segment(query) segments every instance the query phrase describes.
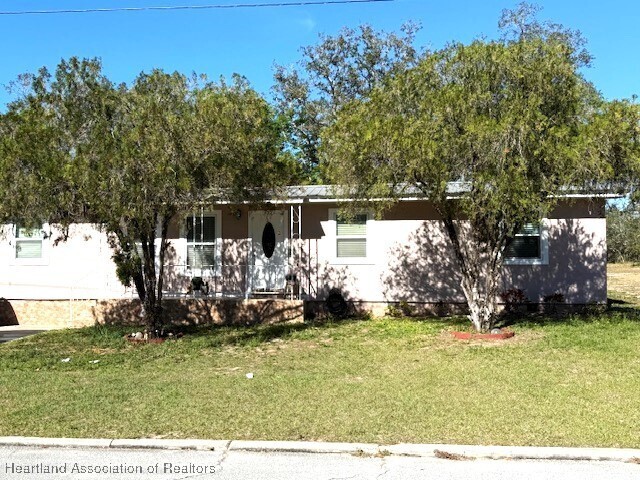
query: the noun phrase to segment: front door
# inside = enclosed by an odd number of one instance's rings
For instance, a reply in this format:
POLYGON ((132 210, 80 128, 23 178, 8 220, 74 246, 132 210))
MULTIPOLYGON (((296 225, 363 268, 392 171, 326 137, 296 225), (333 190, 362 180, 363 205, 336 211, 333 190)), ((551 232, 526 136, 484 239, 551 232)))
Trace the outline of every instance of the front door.
POLYGON ((255 211, 249 213, 249 231, 252 241, 252 262, 251 269, 252 291, 257 292, 275 292, 285 289, 285 276, 287 272, 287 254, 285 236, 286 217, 285 211, 279 210, 277 211, 255 211))

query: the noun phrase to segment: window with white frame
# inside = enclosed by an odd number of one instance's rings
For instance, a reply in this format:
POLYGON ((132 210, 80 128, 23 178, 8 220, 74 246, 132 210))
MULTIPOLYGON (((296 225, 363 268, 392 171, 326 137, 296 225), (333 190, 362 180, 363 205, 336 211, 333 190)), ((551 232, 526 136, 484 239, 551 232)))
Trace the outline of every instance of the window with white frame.
POLYGON ((367 223, 369 220, 369 214, 365 212, 360 212, 350 216, 341 215, 337 210, 331 210, 331 217, 335 222, 335 235, 336 259, 363 259, 367 258, 367 223))
POLYGON ((21 260, 30 261, 39 260, 43 259, 44 254, 44 250, 43 246, 45 237, 42 224, 30 227, 16 224, 15 229, 15 259, 21 261, 21 260))
POLYGON ((541 264, 548 264, 548 247, 547 224, 545 218, 538 223, 526 223, 508 244, 505 250, 505 262, 508 264, 522 264, 526 265, 541 264))
POLYGON ((186 229, 187 251, 186 259, 188 268, 201 270, 206 269, 213 270, 217 267, 218 261, 217 240, 219 237, 220 225, 218 213, 204 213, 187 216, 186 221, 186 229))

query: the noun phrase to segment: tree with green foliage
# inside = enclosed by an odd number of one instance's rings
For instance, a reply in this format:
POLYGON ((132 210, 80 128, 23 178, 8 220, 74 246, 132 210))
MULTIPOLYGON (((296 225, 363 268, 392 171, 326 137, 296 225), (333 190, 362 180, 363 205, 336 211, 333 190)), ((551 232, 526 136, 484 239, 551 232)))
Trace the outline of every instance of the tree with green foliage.
POLYGON ((8 105, 7 112, 0 116, 0 222, 24 222, 36 224, 45 220, 60 227, 64 236, 68 225, 84 218, 83 189, 93 172, 86 168, 87 153, 98 139, 102 144, 102 137, 95 138, 110 118, 113 107, 113 89, 111 83, 100 74, 101 66, 96 60, 81 60, 74 58, 59 64, 53 77, 44 67, 35 75, 22 75, 20 79, 27 92, 22 98, 8 105))
POLYGON ((535 20, 535 9, 524 4, 515 11, 505 11, 500 24, 506 35, 497 41, 477 40, 467 45, 456 43, 424 56, 416 67, 396 75, 373 90, 369 97, 346 104, 338 114, 336 122, 322 134, 323 158, 333 181, 345 190, 342 194, 364 201, 379 200, 373 204, 382 209, 403 195, 417 193, 430 200, 440 215, 461 275, 461 287, 469 306, 469 318, 477 330, 485 332, 493 328, 497 320, 497 299, 505 251, 510 242, 525 224, 538 222, 572 186, 583 186, 591 180, 600 180, 611 174, 612 166, 606 161, 616 158, 627 165, 631 151, 618 155, 620 144, 628 141, 602 125, 612 125, 611 108, 579 72, 590 60, 578 35, 557 25, 540 23, 535 20))
POLYGON ((134 261, 133 266, 142 265, 142 272, 130 270, 151 325, 156 325, 160 320, 165 258, 168 246, 167 236, 169 223, 174 216, 192 211, 196 205, 211 204, 221 201, 258 199, 288 180, 287 164, 280 161, 282 141, 281 128, 269 105, 239 77, 232 85, 207 84, 201 87, 190 86, 186 78, 178 74, 168 75, 158 70, 138 77, 130 90, 123 94, 121 114, 114 130, 114 136, 117 141, 110 155, 111 161, 103 161, 97 168, 102 169, 97 177, 110 182, 91 190, 101 192, 98 218, 108 222, 108 230, 114 233, 118 241, 116 251, 125 259, 134 261), (140 245, 142 263, 136 261, 136 243, 140 245), (154 260, 157 251, 158 271, 154 260))
POLYGON ((607 246, 608 262, 640 262, 640 172, 640 160, 638 151, 640 147, 640 108, 635 97, 631 100, 616 100, 605 105, 603 112, 590 127, 592 135, 590 148, 606 156, 607 176, 620 185, 629 193, 629 202, 623 206, 610 205, 607 209, 607 246))
POLYGON ((640 211, 639 206, 635 203, 630 203, 627 205, 620 207, 614 205, 607 208, 607 257, 608 261, 613 263, 626 262, 640 262, 640 211))
POLYGON ((169 74, 159 70, 140 74, 131 87, 114 85, 103 75, 99 61, 72 59, 59 65, 53 78, 44 69, 32 78, 32 89, 25 98, 11 106, 3 124, 19 134, 9 135, 2 157, 9 168, 19 165, 12 178, 3 165, 3 185, 13 182, 21 195, 39 207, 29 210, 11 207, 11 217, 44 218, 64 225, 81 220, 97 223, 109 234, 119 276, 125 283, 132 282, 144 307, 145 320, 152 333, 160 326, 162 312, 162 296, 169 223, 175 216, 191 212, 196 206, 209 205, 222 201, 255 200, 288 181, 291 163, 282 152, 282 124, 266 101, 250 88, 243 78, 235 77, 233 83, 208 83, 203 79, 189 79, 178 73, 169 74), (44 187, 30 191, 35 179, 45 179, 44 187))
POLYGON ((363 25, 356 29, 344 28, 335 36, 321 36, 318 44, 302 48, 302 59, 295 68, 286 68, 277 64, 274 77, 276 82, 274 88, 276 104, 279 111, 290 119, 288 131, 289 146, 296 155, 303 168, 303 173, 308 181, 317 182, 323 179, 319 164, 318 150, 321 129, 331 124, 340 108, 349 101, 365 97, 390 74, 397 73, 415 64, 417 53, 413 47, 414 37, 419 28, 416 24, 408 23, 401 28, 402 34, 378 32, 368 25, 363 25))

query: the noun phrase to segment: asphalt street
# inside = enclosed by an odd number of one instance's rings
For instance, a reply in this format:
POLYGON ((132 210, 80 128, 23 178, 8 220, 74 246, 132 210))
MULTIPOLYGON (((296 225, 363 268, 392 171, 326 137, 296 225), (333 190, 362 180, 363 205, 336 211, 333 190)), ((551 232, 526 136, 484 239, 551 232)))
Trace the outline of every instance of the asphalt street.
POLYGON ((640 478, 640 464, 606 461, 517 460, 450 460, 431 457, 416 457, 392 455, 372 456, 366 454, 238 451, 221 448, 214 451, 143 449, 57 448, 3 446, 0 450, 0 479, 14 480, 103 479, 125 480, 134 479, 165 480, 194 479, 237 480, 241 479, 264 480, 283 479, 345 480, 376 479, 386 480, 413 479, 445 480, 462 479, 487 480, 529 480, 588 479, 628 480, 640 478))
POLYGON ((47 329, 43 329, 26 327, 18 325, 13 326, 0 326, 0 343, 4 343, 21 338, 43 332, 48 330, 47 329))

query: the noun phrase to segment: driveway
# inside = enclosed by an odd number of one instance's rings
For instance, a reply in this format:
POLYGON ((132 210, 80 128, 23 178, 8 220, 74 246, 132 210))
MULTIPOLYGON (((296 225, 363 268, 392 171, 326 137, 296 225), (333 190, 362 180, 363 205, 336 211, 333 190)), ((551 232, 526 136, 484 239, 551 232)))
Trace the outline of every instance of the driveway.
POLYGON ((26 326, 16 325, 10 326, 0 326, 0 344, 31 335, 43 332, 49 329, 38 328, 26 326))

